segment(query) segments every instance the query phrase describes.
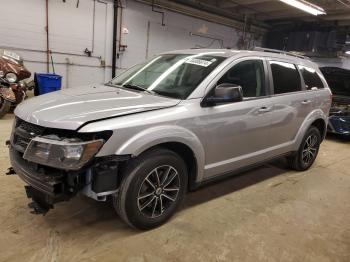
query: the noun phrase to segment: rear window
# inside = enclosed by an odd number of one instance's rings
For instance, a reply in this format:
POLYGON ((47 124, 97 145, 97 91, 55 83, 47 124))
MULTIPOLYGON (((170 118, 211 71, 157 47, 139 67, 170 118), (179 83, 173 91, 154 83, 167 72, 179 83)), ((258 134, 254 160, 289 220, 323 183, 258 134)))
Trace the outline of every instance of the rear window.
POLYGON ((302 66, 298 66, 299 69, 303 77, 305 84, 307 90, 310 90, 315 87, 319 89, 322 88, 324 88, 323 84, 317 72, 313 69, 308 67, 302 66))
POLYGON ((292 92, 301 91, 301 81, 299 73, 294 64, 284 62, 274 61, 270 61, 270 65, 271 67, 274 86, 274 94, 280 94, 292 92))

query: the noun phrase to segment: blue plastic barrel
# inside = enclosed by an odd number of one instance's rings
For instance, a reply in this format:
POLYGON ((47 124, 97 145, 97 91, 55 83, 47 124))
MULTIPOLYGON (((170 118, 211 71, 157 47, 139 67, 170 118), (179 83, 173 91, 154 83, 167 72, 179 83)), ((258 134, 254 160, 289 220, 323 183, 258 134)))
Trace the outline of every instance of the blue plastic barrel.
POLYGON ((35 81, 37 85, 38 96, 39 95, 40 95, 48 93, 62 89, 61 88, 62 80, 62 76, 56 74, 36 73, 35 76, 35 81))

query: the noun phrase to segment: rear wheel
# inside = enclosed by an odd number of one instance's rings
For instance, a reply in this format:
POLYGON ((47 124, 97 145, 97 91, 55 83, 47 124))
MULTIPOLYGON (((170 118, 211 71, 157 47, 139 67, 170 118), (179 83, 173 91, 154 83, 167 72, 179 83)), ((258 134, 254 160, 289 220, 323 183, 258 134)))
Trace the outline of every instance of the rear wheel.
POLYGON ((310 168, 314 162, 317 156, 319 149, 321 141, 321 137, 320 132, 316 127, 312 126, 307 132, 304 137, 298 151, 287 159, 290 167, 295 170, 302 171, 306 170, 310 168))
POLYGON ((130 225, 139 229, 150 229, 159 226, 167 221, 176 211, 183 199, 187 189, 187 170, 184 161, 174 152, 166 149, 158 148, 145 153, 131 162, 127 167, 123 175, 124 178, 121 184, 118 195, 113 198, 114 206, 117 212, 122 219, 130 225))
POLYGON ((7 101, 1 97, 0 98, 0 118, 1 118, 5 115, 10 111, 11 103, 8 101, 7 101))

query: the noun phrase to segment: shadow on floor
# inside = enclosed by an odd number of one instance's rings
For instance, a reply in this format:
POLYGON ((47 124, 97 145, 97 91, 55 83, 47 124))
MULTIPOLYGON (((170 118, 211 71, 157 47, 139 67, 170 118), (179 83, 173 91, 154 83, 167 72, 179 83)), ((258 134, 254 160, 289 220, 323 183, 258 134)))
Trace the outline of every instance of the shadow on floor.
MULTIPOLYGON (((123 222, 116 214, 113 208, 112 201, 102 202, 97 203, 96 201, 83 197, 78 197, 68 202, 59 204, 55 208, 55 209, 49 212, 44 221, 51 227, 62 228, 66 234, 73 234, 87 227, 92 230, 96 230, 100 232, 112 232, 116 231, 125 235, 131 235, 142 231, 133 230, 123 222)), ((285 164, 282 159, 273 162, 246 172, 228 177, 218 182, 214 182, 206 185, 195 191, 189 193, 186 197, 181 210, 179 212, 195 206, 240 190, 259 183, 263 181, 282 174, 286 172, 284 168, 285 164)))
POLYGON ((270 163, 239 174, 234 174, 219 181, 213 182, 200 188, 194 192, 190 192, 187 197, 183 208, 189 208, 224 196, 243 189, 250 186, 254 185, 271 178, 282 174, 286 172, 284 160, 280 159, 270 163))

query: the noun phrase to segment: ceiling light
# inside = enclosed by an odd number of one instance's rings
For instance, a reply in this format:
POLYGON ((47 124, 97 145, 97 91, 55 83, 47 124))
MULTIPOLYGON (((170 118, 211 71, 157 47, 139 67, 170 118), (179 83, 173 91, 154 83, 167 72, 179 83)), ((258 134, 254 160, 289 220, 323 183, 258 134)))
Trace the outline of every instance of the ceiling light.
POLYGON ((350 50, 348 51, 344 52, 348 55, 350 55, 350 50))
POLYGON ((324 9, 320 7, 303 0, 279 0, 282 2, 306 12, 316 16, 319 15, 325 15, 326 13, 324 9))

